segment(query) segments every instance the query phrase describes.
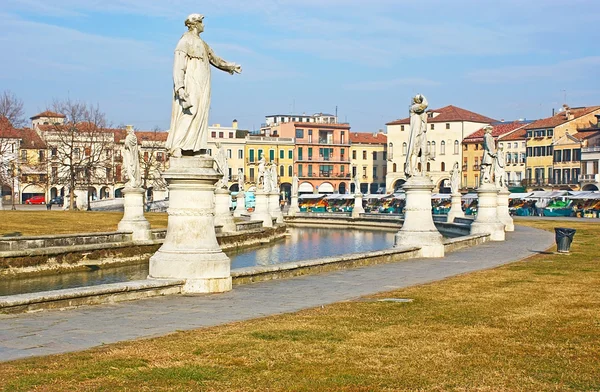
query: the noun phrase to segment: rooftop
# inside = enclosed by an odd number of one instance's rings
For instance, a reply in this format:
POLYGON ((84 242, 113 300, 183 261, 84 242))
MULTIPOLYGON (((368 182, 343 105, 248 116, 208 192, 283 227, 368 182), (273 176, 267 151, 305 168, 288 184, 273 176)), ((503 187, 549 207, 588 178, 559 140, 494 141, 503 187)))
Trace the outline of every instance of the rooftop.
MULTIPOLYGON (((524 131, 524 127, 529 123, 524 122, 516 121, 509 123, 497 123, 491 124, 493 128, 491 133, 494 138, 497 138, 502 135, 521 129, 524 131)), ((483 137, 485 133, 484 127, 480 129, 464 138, 463 143, 479 143, 483 141, 483 137)), ((508 140, 510 139, 502 138, 504 140, 508 140)))
POLYGON ((62 114, 54 112, 47 110, 31 117, 29 118, 32 120, 44 117, 55 118, 66 118, 66 116, 62 114))
MULTIPOLYGON (((449 122, 466 121, 484 123, 495 123, 497 120, 451 105, 449 105, 438 109, 428 110, 427 113, 431 113, 438 114, 434 117, 428 117, 427 121, 430 123, 449 122)), ((410 118, 408 117, 387 123, 386 125, 410 124, 410 118)))
MULTIPOLYGON (((592 106, 588 107, 584 107, 568 108, 564 111, 558 113, 553 116, 535 121, 525 128, 529 130, 531 129, 550 128, 555 127, 591 113, 595 111, 600 110, 600 106, 592 106), (567 112, 571 113, 571 117, 567 118, 567 112)), ((594 124, 591 122, 590 126, 594 124)))
POLYGON ((383 133, 379 133, 373 134, 374 133, 356 132, 351 132, 349 135, 350 142, 354 144, 387 144, 387 135, 383 133))

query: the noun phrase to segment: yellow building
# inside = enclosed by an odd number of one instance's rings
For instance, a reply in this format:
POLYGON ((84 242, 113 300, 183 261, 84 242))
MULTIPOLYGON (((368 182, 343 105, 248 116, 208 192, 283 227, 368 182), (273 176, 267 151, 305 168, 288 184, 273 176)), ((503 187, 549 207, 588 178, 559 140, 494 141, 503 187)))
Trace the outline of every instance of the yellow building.
POLYGON ((579 179, 581 171, 581 153, 582 143, 581 139, 585 134, 576 133, 572 135, 568 132, 553 143, 553 156, 552 185, 563 190, 580 190, 579 179))
POLYGON ((263 156, 267 163, 277 163, 280 188, 279 192, 285 192, 286 197, 291 197, 291 188, 292 178, 294 174, 293 170, 294 158, 294 138, 259 136, 248 135, 245 139, 245 190, 255 190, 258 171, 258 163, 263 156))
POLYGON ((33 130, 25 128, 18 131, 21 138, 21 142, 19 152, 19 166, 20 202, 25 203, 27 199, 33 196, 45 196, 46 202, 56 195, 52 195, 48 193, 48 185, 47 146, 43 139, 33 130))
MULTIPOLYGON (((462 171, 462 188, 466 190, 473 190, 479 185, 480 173, 480 164, 483 153, 483 149, 482 145, 483 141, 484 129, 482 128, 463 139, 462 147, 463 152, 461 169, 462 171)), ((498 146, 502 144, 507 164, 510 158, 510 173, 518 171, 519 163, 519 158, 524 162, 524 154, 519 157, 519 151, 524 151, 518 146, 513 146, 514 141, 503 140, 503 138, 507 138, 512 135, 523 129, 527 124, 519 121, 508 123, 498 123, 492 124, 493 128, 492 135, 496 141, 498 146), (516 153, 517 161, 516 165, 512 165, 513 153, 516 153)), ((508 180, 508 174, 509 166, 506 166, 508 180)), ((522 175, 514 174, 515 178, 522 175)))
MULTIPOLYGON (((375 134, 351 132, 349 135, 350 143, 350 162, 352 178, 358 175, 360 182, 360 192, 364 194, 373 194, 378 193, 378 190, 385 190, 385 181, 387 173, 387 136, 381 131, 375 134)), ((355 193, 354 182, 350 181, 350 193, 355 193)))
POLYGON ((527 154, 526 185, 531 189, 535 188, 552 189, 553 185, 553 143, 563 137, 568 132, 573 135, 581 128, 587 128, 597 123, 596 114, 600 114, 600 106, 571 108, 565 105, 563 110, 554 116, 536 121, 525 127, 527 131, 527 154))

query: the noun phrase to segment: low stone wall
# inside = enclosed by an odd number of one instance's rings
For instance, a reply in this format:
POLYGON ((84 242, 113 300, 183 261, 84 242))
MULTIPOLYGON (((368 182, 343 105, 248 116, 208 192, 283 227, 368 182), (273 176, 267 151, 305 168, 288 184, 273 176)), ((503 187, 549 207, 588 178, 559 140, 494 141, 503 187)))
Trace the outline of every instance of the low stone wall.
POLYGON ((475 234, 473 235, 469 235, 453 238, 446 239, 444 242, 444 249, 445 253, 449 253, 455 251, 465 248, 470 247, 484 243, 490 240, 490 234, 475 234))
POLYGON ((238 285, 269 280, 281 279, 300 275, 313 274, 329 271, 350 268, 367 265, 395 262, 412 258, 418 257, 419 253, 419 248, 409 247, 404 247, 364 253, 355 253, 337 256, 284 263, 266 266, 256 266, 237 269, 231 271, 232 279, 234 285, 238 285))
POLYGON ((6 257, 4 252, 29 251, 45 248, 53 248, 70 247, 82 245, 94 245, 112 243, 130 243, 132 240, 132 234, 129 232, 101 232, 97 233, 75 234, 50 235, 21 237, 12 237, 0 238, 0 257, 6 257))

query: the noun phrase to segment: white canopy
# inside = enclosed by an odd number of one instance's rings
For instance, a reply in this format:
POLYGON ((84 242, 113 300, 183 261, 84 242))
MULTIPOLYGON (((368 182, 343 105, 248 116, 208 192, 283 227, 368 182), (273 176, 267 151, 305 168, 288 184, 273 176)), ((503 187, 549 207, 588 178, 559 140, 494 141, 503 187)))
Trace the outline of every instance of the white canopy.
POLYGON ((303 182, 305 183, 301 183, 298 188, 298 192, 306 192, 313 193, 314 189, 311 183, 307 182, 303 182))
POLYGON ((316 194, 310 193, 312 194, 305 194, 299 195, 299 199, 319 199, 325 197, 325 195, 320 194, 316 194))
POLYGON ((533 199, 549 199, 559 197, 563 197, 567 195, 569 193, 566 191, 534 191, 526 198, 533 199))
POLYGON ((332 193, 334 192, 334 188, 332 184, 326 182, 321 184, 318 187, 318 192, 321 193, 332 193))

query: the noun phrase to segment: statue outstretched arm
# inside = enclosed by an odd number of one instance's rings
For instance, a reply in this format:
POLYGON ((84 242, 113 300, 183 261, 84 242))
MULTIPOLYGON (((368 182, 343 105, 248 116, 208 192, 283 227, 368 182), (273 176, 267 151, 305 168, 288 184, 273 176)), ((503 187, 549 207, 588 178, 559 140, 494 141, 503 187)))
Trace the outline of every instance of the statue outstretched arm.
POLYGON ((238 65, 232 62, 228 62, 215 54, 213 50, 207 45, 206 46, 210 63, 214 66, 219 69, 231 73, 229 74, 237 73, 241 73, 242 70, 240 65, 238 65))

